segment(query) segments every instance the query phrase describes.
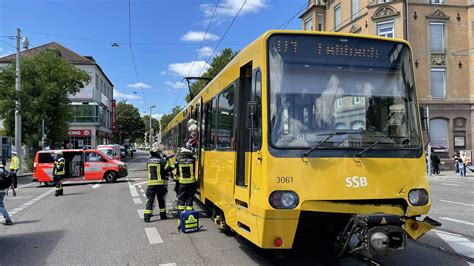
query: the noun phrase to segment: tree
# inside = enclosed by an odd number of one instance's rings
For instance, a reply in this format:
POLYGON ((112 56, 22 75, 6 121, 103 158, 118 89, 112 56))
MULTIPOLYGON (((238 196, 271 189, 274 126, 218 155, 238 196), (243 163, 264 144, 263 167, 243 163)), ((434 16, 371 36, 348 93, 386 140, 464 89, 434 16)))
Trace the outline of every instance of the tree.
MULTIPOLYGON (((214 57, 212 61, 211 66, 201 77, 213 79, 238 53, 233 51, 229 47, 222 50, 220 54, 214 57)), ((199 80, 191 85, 191 89, 192 97, 196 96, 206 85, 209 82, 205 80, 199 80)), ((192 99, 188 92, 185 100, 189 103, 192 99)))
POLYGON ((161 119, 161 128, 163 129, 167 128, 166 127, 169 123, 182 109, 180 106, 175 106, 169 114, 164 114, 161 119))
POLYGON ((45 122, 45 128, 48 144, 53 146, 60 145, 64 140, 67 135, 68 125, 71 116, 70 101, 67 95, 77 93, 90 82, 90 77, 86 72, 75 67, 68 61, 62 58, 59 52, 53 49, 48 49, 34 56, 26 57, 22 57, 21 62, 21 75, 22 87, 20 93, 17 93, 15 89, 15 61, 0 71, 0 117, 4 118, 4 123, 7 135, 14 135, 15 117, 15 101, 19 100, 21 104, 19 111, 22 117, 22 142, 35 151, 39 150, 39 142, 41 139, 41 130, 42 118, 45 122))
MULTIPOLYGON (((154 134, 160 132, 160 125, 159 121, 155 118, 152 117, 152 127, 154 134)), ((145 130, 148 132, 149 132, 150 122, 149 115, 144 115, 142 118, 143 121, 145 126, 145 130)))
POLYGON ((134 105, 130 104, 125 101, 120 101, 116 107, 116 118, 117 142, 122 144, 125 139, 129 139, 131 143, 143 138, 145 131, 145 125, 141 117, 138 109, 134 105))

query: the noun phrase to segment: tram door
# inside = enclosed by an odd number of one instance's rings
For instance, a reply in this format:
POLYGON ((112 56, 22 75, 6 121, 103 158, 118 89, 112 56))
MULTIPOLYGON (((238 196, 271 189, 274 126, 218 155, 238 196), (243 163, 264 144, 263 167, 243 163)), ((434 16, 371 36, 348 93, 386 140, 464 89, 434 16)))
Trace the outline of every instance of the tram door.
POLYGON ((204 165, 203 163, 204 161, 202 157, 203 154, 201 148, 201 143, 203 143, 203 137, 202 139, 203 131, 203 110, 202 97, 200 97, 196 106, 196 113, 195 117, 192 118, 198 121, 199 128, 197 134, 198 146, 196 147, 197 157, 197 164, 196 171, 197 171, 196 175, 198 178, 200 186, 198 187, 202 189, 203 181, 203 173, 204 165))
POLYGON ((249 206, 249 201, 251 178, 251 166, 252 156, 250 147, 251 141, 249 131, 247 126, 248 114, 249 116, 248 104, 250 100, 252 83, 252 64, 251 62, 241 67, 240 72, 239 89, 237 95, 238 102, 237 103, 237 118, 236 137, 236 180, 234 192, 234 196, 237 207, 247 209, 249 206))

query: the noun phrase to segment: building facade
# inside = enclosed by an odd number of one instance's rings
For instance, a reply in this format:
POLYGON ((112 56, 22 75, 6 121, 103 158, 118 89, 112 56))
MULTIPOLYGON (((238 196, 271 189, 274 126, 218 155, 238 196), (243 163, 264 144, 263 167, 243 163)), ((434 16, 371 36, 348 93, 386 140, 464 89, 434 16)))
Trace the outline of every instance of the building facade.
MULTIPOLYGON (((113 117, 114 113, 113 90, 113 84, 92 56, 82 56, 71 50, 55 42, 46 44, 21 52, 21 57, 35 55, 47 49, 55 49, 60 53, 62 57, 70 62, 77 68, 86 71, 90 76, 91 82, 74 95, 69 95, 72 116, 69 125, 68 135, 64 142, 64 145, 72 148, 95 147, 101 144, 108 144, 113 143, 113 117)), ((9 64, 15 60, 15 54, 0 58, 0 68, 9 64)))
POLYGON ((434 150, 446 163, 446 167, 451 166, 449 162, 454 154, 462 150, 471 150, 473 146, 474 116, 474 0, 316 0, 308 0, 308 8, 300 17, 302 21, 302 29, 307 30, 333 31, 375 35, 408 40, 412 46, 418 97, 421 105, 429 108, 430 132, 431 144, 434 150))

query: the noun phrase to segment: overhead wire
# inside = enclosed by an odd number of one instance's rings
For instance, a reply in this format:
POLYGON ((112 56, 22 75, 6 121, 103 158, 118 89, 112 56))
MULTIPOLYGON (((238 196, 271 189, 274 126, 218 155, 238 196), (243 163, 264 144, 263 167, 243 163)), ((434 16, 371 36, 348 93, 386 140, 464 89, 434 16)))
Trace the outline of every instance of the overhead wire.
POLYGON ((138 86, 140 90, 141 88, 142 93, 144 96, 144 101, 146 106, 148 106, 147 99, 146 95, 143 88, 141 80, 136 63, 132 43, 132 35, 131 16, 131 0, 129 0, 128 3, 128 18, 129 44, 128 44, 130 49, 131 55, 132 60, 136 76, 138 81, 138 86))
MULTIPOLYGON (((194 59, 192 62, 192 63, 191 67, 188 73, 188 75, 189 77, 191 73, 195 63, 200 53, 200 51, 205 41, 211 25, 216 12, 219 5, 220 4, 220 0, 218 0, 215 7, 212 15, 209 21, 207 28, 200 45, 199 49, 198 49, 194 59)), ((179 99, 182 93, 183 87, 180 90, 178 95, 173 105, 173 107, 175 106, 179 99)))
POLYGON ((201 70, 199 75, 197 76, 201 76, 206 66, 207 65, 208 65, 210 61, 213 57, 216 51, 230 29, 241 12, 247 2, 247 0, 245 0, 235 16, 229 25, 221 38, 218 43, 215 47, 211 55, 201 70))
POLYGON ((279 25, 278 29, 285 29, 291 22, 296 16, 306 9, 307 9, 308 5, 307 3, 303 3, 305 4, 288 20, 280 26, 279 25))

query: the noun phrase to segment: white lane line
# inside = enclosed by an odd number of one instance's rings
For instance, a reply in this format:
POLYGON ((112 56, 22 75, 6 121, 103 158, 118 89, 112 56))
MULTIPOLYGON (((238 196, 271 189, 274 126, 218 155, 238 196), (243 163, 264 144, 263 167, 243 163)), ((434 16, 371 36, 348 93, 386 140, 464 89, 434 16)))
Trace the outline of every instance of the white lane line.
POLYGON ((175 266, 178 264, 174 263, 162 263, 164 264, 159 264, 159 266, 175 266))
MULTIPOLYGON (((9 212, 10 216, 12 216, 17 213, 32 205, 41 199, 54 192, 55 190, 56 189, 52 189, 50 190, 49 190, 35 198, 25 203, 19 207, 16 208, 9 212)), ((0 222, 4 222, 4 218, 2 217, 0 220, 0 222)))
POLYGON ((464 237, 460 236, 456 236, 452 234, 448 234, 444 232, 436 231, 435 233, 446 243, 457 253, 471 258, 474 258, 474 243, 472 242, 468 239, 464 237))
POLYGON ((474 207, 474 204, 463 203, 459 202, 444 200, 439 200, 439 201, 448 203, 457 204, 461 205, 474 207))
POLYGON ((100 184, 93 184, 95 185, 91 185, 93 189, 95 189, 101 186, 100 184))
POLYGON ((24 188, 28 187, 39 184, 37 182, 33 182, 25 185, 20 186, 20 188, 24 188))
POLYGON ((450 186, 454 186, 458 187, 461 185, 457 184, 444 183, 440 183, 443 185, 450 186))
POLYGON ((145 228, 145 231, 150 243, 150 245, 164 243, 156 227, 147 227, 149 228, 145 228))
POLYGON ((142 198, 133 198, 134 203, 137 204, 143 204, 142 200, 140 199, 142 198))
POLYGON ((130 181, 129 182, 129 186, 130 192, 132 197, 138 197, 139 195, 135 186, 132 185, 130 181))
POLYGON ((140 188, 142 188, 142 186, 140 185, 137 186, 140 188))
POLYGON ((469 225, 474 226, 474 223, 461 220, 459 220, 447 217, 438 217, 441 219, 454 222, 465 224, 469 225))
POLYGON ((142 194, 144 198, 146 198, 146 194, 142 194))
POLYGON ((144 217, 144 209, 139 209, 137 210, 140 218, 143 219, 144 217))
POLYGON ((133 185, 140 187, 141 189, 141 185, 145 184, 149 181, 143 181, 145 182, 136 183, 133 185))
POLYGON ((143 193, 144 193, 144 190, 142 189, 139 190, 143 193))

